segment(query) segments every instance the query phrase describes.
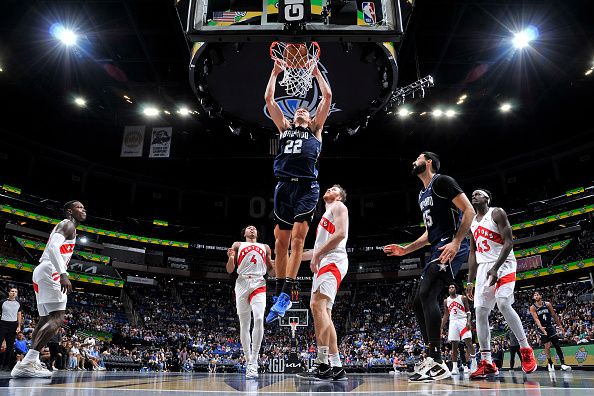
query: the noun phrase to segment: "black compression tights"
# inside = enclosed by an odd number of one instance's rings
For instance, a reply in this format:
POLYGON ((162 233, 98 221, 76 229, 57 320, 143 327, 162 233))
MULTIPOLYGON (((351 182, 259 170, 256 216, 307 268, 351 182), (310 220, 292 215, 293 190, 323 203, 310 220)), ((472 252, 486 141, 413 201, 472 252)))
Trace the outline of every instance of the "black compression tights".
POLYGON ((437 266, 431 266, 427 270, 417 289, 413 304, 416 318, 421 330, 423 338, 426 344, 429 343, 434 346, 439 347, 441 340, 440 327, 441 329, 441 315, 438 298, 444 287, 444 282, 441 276, 437 272, 437 266))
MULTIPOLYGON (((557 355, 561 363, 561 364, 565 364, 564 355, 560 345, 558 337, 553 337, 550 341, 557 353, 557 355)), ((553 360, 549 359, 549 363, 552 363, 552 361, 553 360)))

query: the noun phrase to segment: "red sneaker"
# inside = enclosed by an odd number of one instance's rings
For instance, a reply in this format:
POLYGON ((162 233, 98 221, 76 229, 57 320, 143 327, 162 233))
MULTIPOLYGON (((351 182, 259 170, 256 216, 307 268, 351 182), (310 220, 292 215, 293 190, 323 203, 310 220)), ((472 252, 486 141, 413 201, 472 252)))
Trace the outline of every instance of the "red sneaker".
POLYGON ((537 362, 534 355, 533 350, 530 346, 526 348, 520 348, 521 360, 522 370, 526 373, 531 373, 537 370, 537 362))
POLYGON ((485 360, 481 360, 478 365, 477 370, 470 374, 470 379, 483 379, 490 375, 497 375, 499 372, 498 368, 493 364, 489 363, 485 360))

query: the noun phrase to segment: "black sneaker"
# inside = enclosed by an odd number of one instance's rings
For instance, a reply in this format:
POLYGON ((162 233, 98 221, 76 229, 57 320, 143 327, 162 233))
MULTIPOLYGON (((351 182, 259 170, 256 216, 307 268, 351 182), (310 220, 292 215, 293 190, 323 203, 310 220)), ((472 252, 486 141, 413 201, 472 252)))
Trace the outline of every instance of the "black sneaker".
POLYGON ((323 380, 321 381, 333 380, 333 371, 331 365, 321 363, 318 367, 318 372, 316 376, 315 377, 316 380, 323 380))
POLYGON ((335 381, 345 381, 348 379, 346 375, 346 373, 343 367, 332 367, 332 380, 335 381))
POLYGON ((312 380, 316 378, 319 372, 319 367, 322 366, 329 366, 322 363, 319 363, 315 362, 310 369, 297 374, 295 375, 299 378, 312 380))

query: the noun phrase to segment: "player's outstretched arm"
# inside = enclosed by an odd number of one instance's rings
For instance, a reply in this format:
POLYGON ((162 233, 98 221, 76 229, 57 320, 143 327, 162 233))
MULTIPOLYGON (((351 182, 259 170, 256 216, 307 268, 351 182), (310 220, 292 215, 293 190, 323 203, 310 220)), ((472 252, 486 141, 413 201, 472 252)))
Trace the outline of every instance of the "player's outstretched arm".
POLYGON ((236 258, 238 251, 238 250, 240 243, 235 241, 231 248, 227 249, 227 254, 228 258, 226 266, 226 269, 229 274, 233 272, 235 268, 236 264, 236 258))
POLYGON ((503 209, 499 208, 494 208, 492 216, 494 221, 498 226, 504 241, 499 257, 492 267, 488 272, 488 276, 491 277, 490 286, 494 285, 498 279, 497 274, 498 270, 503 264, 507 258, 513 247, 513 241, 512 228, 509 222, 507 215, 503 209))
POLYGON ((530 312, 535 323, 538 328, 546 335, 547 335, 546 329, 543 327, 540 321, 536 312, 536 310, 532 304, 530 307, 530 312))
POLYGON ((466 296, 462 296, 461 298, 463 302, 467 315, 467 326, 468 330, 471 330, 471 312, 470 307, 468 302, 468 298, 466 296))
POLYGON ((427 230, 415 241, 405 246, 397 244, 391 244, 384 246, 383 251, 389 256, 403 256, 411 253, 419 249, 424 246, 428 243, 428 232, 427 230))
POLYGON ((316 110, 316 114, 314 118, 311 123, 312 125, 312 130, 321 141, 322 131, 324 125, 329 114, 330 109, 332 101, 332 94, 331 89, 324 77, 317 66, 313 69, 313 75, 316 79, 318 83, 322 95, 322 99, 316 110))
POLYGON ((273 121, 279 132, 283 132, 290 127, 288 120, 284 116, 280 108, 276 102, 274 96, 275 92, 276 82, 278 76, 282 70, 279 64, 275 61, 274 67, 272 71, 266 88, 265 95, 265 101, 267 109, 273 121))
POLYGON ((272 254, 271 249, 268 244, 265 244, 266 256, 266 265, 269 277, 270 276, 275 276, 275 273, 274 260, 271 259, 272 254))
POLYGON ((309 250, 304 250, 302 256, 301 261, 311 261, 313 254, 313 249, 307 249, 309 250))
POLYGON ((564 335, 565 333, 564 328, 559 316, 557 314, 555 310, 550 302, 547 302, 547 307, 556 324, 558 325, 564 335))
POLYGON ((476 277, 477 270, 478 266, 476 260, 476 248, 474 239, 471 235, 470 240, 470 250, 468 260, 468 272, 466 292, 467 298, 474 301, 474 284, 476 277))
POLYGON ((61 255, 60 248, 66 239, 73 239, 75 236, 76 228, 73 222, 69 220, 64 220, 58 224, 55 231, 48 242, 46 247, 51 261, 55 269, 59 272, 60 276, 61 292, 68 294, 72 291, 72 285, 68 278, 66 263, 61 255))

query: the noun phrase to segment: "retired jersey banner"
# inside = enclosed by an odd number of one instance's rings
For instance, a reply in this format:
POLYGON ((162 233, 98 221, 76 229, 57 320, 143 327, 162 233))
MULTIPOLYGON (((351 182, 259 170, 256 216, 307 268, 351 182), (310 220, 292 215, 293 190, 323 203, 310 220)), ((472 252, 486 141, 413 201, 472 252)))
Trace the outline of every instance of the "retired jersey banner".
POLYGON ((151 143, 149 157, 152 158, 168 158, 170 155, 170 151, 172 136, 172 127, 156 127, 152 129, 151 143))
POLYGON ((124 131, 121 152, 121 157, 141 157, 143 152, 144 139, 145 131, 145 126, 126 126, 124 131))

